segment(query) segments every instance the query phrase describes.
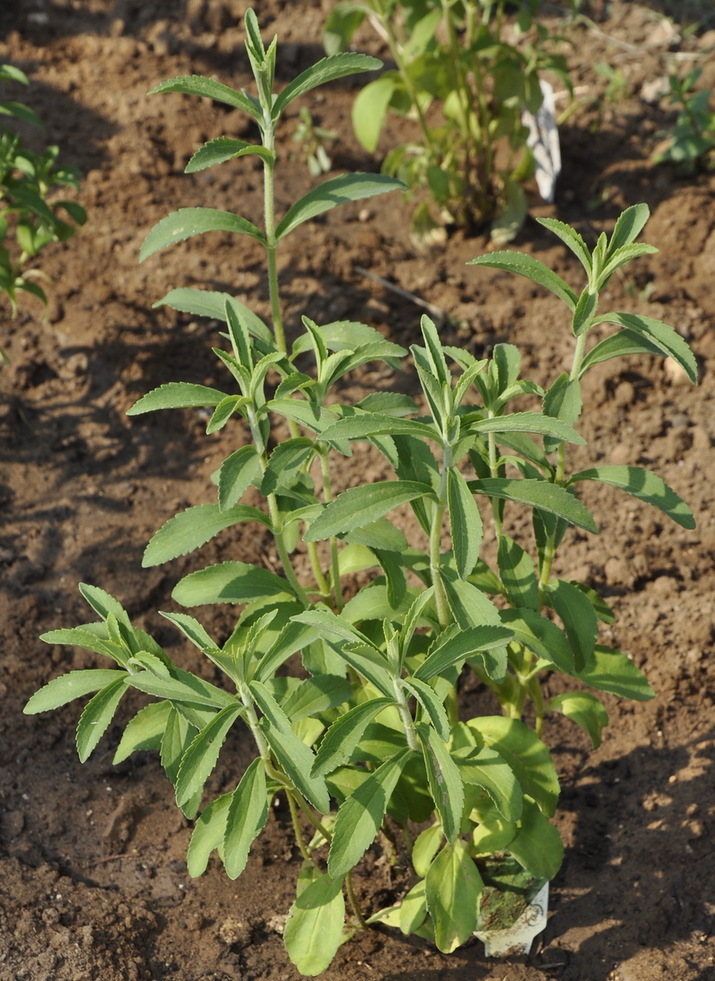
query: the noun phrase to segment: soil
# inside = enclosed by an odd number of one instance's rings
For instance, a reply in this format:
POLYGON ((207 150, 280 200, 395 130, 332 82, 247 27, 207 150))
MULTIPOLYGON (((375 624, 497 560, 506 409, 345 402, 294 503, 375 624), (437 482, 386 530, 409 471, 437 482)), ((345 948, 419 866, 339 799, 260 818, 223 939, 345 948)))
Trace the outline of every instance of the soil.
MULTIPOLYGON (((216 981, 297 978, 280 939, 300 858, 288 842, 289 817, 278 807, 243 876, 232 883, 217 865, 196 881, 186 874, 185 853, 190 833, 155 756, 141 753, 112 768, 123 712, 86 765, 79 764, 73 747, 77 705, 41 717, 21 715, 26 698, 54 675, 98 663, 86 652, 40 643, 40 632, 91 618, 75 587, 80 580, 103 586, 186 665, 197 666, 156 610, 172 609, 171 588, 197 557, 142 570, 141 553, 151 534, 181 507, 213 500, 208 477, 240 433, 205 435, 202 414, 186 411, 129 419, 124 412, 141 395, 169 379, 221 384, 220 368, 210 350, 216 326, 151 306, 174 286, 197 284, 231 291, 265 316, 268 307, 259 250, 248 241, 216 235, 183 244, 138 264, 139 245, 154 222, 182 205, 226 207, 261 220, 260 173, 246 160, 188 178, 181 170, 198 144, 218 134, 251 135, 240 112, 176 95, 146 96, 159 81, 192 71, 249 86, 240 24, 246 0, 18 0, 0 5, 0 59, 25 69, 33 86, 16 94, 44 118, 47 136, 80 171, 88 224, 77 237, 42 254, 43 267, 51 278, 49 319, 43 324, 29 305, 1 330, 12 364, 0 373, 0 638, 0 731, 0 981, 216 981)), ((693 507, 698 529, 688 531, 608 488, 587 497, 602 528, 599 537, 571 536, 558 574, 586 580, 606 595, 618 617, 602 639, 629 652, 658 692, 647 704, 607 699, 611 723, 597 752, 569 722, 549 725, 563 787, 557 821, 567 847, 563 868, 552 886, 549 925, 529 956, 489 962, 477 940, 446 957, 419 940, 370 930, 342 947, 325 977, 331 981, 547 981, 704 981, 715 978, 715 851, 713 596, 715 592, 715 218, 713 174, 683 177, 650 161, 675 110, 644 97, 669 68, 704 67, 700 85, 715 87, 714 19, 708 2, 591 4, 590 18, 567 28, 578 107, 561 129, 564 166, 554 206, 532 197, 531 216, 515 243, 578 285, 576 261, 532 217, 553 216, 574 224, 590 242, 628 205, 645 200, 653 213, 643 237, 660 249, 612 280, 610 303, 672 323, 692 345, 700 364, 701 384, 694 389, 661 360, 642 358, 599 366, 586 379, 585 460, 638 464, 655 470, 693 507), (619 72, 620 93, 595 68, 601 61, 619 72)), ((487 239, 456 234, 427 254, 411 246, 403 201, 392 195, 305 224, 288 240, 279 262, 290 332, 305 312, 316 320, 362 319, 402 344, 415 342, 421 308, 362 272, 383 278, 446 312, 442 329, 451 342, 486 355, 499 340, 517 342, 533 377, 547 380, 569 363, 569 328, 557 301, 521 279, 464 265, 490 247, 487 239)), ((263 30, 280 35, 280 83, 317 59, 327 2, 256 0, 263 30)), ((341 135, 332 150, 334 169, 378 169, 380 156, 366 156, 351 134, 350 109, 357 83, 347 80, 304 97, 316 123, 341 135)), ((246 529, 226 533, 203 550, 202 565, 223 557, 272 562, 261 537, 246 529)), ((312 184, 298 155, 283 168, 277 201, 281 210, 312 184)), ((412 385, 410 377, 371 369, 358 374, 342 394, 356 398, 377 387, 412 385)), ((251 749, 235 738, 229 771, 212 776, 212 792, 228 787, 249 761, 251 749)), ((390 885, 377 859, 358 881, 365 897, 390 885)), ((203 616, 209 630, 226 635, 231 613, 221 610, 203 616)), ((361 49, 381 53, 366 29, 358 38, 361 49)), ((297 155, 290 122, 283 147, 297 155)), ((344 472, 345 485, 366 476, 344 472)))

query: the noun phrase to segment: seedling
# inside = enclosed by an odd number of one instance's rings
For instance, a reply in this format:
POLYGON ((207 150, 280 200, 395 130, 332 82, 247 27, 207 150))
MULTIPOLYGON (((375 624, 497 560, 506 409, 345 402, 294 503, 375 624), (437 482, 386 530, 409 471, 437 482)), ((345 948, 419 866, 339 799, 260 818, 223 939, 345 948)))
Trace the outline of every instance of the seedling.
POLYGON ((533 159, 527 144, 528 130, 523 118, 525 110, 535 116, 543 101, 540 76, 546 71, 556 74, 571 91, 566 61, 556 50, 561 40, 536 20, 537 0, 520 0, 516 18, 508 18, 506 0, 451 2, 444 0, 349 0, 334 5, 324 29, 327 50, 345 49, 358 26, 366 17, 388 46, 395 66, 364 87, 354 103, 353 120, 356 136, 369 151, 376 151, 389 111, 415 119, 415 138, 398 146, 390 145, 382 170, 404 180, 417 202, 411 229, 418 238, 427 239, 436 225, 452 224, 468 228, 492 227, 492 235, 502 243, 514 237, 524 220, 527 208, 523 185, 533 174, 533 159))
POLYGON ((443 342, 430 318, 422 317, 420 341, 409 348, 418 396, 379 391, 351 405, 340 401, 336 382, 367 361, 398 362, 408 353, 366 325, 344 321, 321 325, 306 316, 290 345, 283 326, 275 254, 283 239, 299 223, 337 204, 399 187, 389 176, 347 175, 328 180, 293 205, 278 222, 273 214, 274 127, 292 100, 322 82, 374 66, 374 60, 353 53, 330 56, 273 94, 276 41, 265 49, 252 11, 247 12, 246 45, 258 92, 253 96, 197 75, 171 80, 155 90, 207 96, 245 110, 260 126, 260 145, 220 137, 196 151, 187 171, 255 153, 264 167, 266 211, 263 230, 239 215, 202 208, 184 209, 162 220, 144 241, 142 259, 182 239, 218 229, 250 235, 265 248, 272 313, 270 326, 231 295, 177 288, 160 301, 192 315, 206 314, 224 323, 216 355, 228 373, 226 391, 177 380, 141 397, 129 413, 210 406, 209 434, 233 424, 237 441, 215 475, 218 501, 191 507, 170 518, 147 545, 143 565, 153 566, 192 552, 233 524, 255 520, 272 535, 280 573, 237 557, 181 578, 172 597, 187 609, 233 603, 239 611, 232 634, 222 644, 190 613, 162 613, 226 678, 220 687, 177 665, 157 641, 133 625, 120 603, 96 586, 79 586, 100 621, 43 635, 49 644, 77 645, 111 658, 116 667, 73 671, 51 681, 28 701, 26 712, 42 712, 91 693, 76 730, 80 760, 93 752, 129 688, 153 698, 126 725, 113 761, 120 762, 136 750, 158 750, 182 812, 196 822, 186 858, 190 875, 201 875, 215 850, 231 878, 241 875, 278 794, 287 801, 300 855, 296 895, 284 932, 290 960, 307 976, 323 972, 348 934, 377 922, 428 938, 447 953, 470 938, 477 926, 484 885, 504 891, 516 880, 549 880, 558 872, 564 846, 551 822, 560 793, 555 766, 541 733, 547 714, 560 713, 585 729, 595 747, 608 720, 598 690, 642 700, 654 693, 627 655, 598 642, 598 623, 614 619, 606 602, 589 586, 558 577, 557 551, 568 545, 571 526, 595 533, 595 520, 576 492, 588 480, 615 486, 660 510, 687 529, 694 526, 689 508, 659 477, 637 467, 601 466, 571 471, 567 447, 584 442, 576 427, 583 413, 581 379, 593 365, 621 356, 647 353, 673 357, 695 382, 696 363, 681 335, 660 321, 629 313, 599 311, 599 299, 615 270, 655 249, 636 242, 649 214, 645 204, 629 208, 591 250, 569 225, 542 219, 582 264, 586 282, 580 292, 532 256, 500 251, 473 261, 525 275, 561 299, 574 338, 572 366, 546 389, 521 376, 519 350, 501 343, 487 362, 443 342), (232 789, 207 802, 204 789, 234 725, 254 743, 256 756, 232 789), (396 881, 395 904, 379 909, 374 896, 358 895, 352 872, 375 847, 390 857, 396 881), (334 477, 363 443, 383 456, 386 478, 333 493, 334 477), (496 714, 466 718, 460 710, 459 678, 470 670, 494 696, 496 714), (484 522, 494 523, 497 558, 489 564, 482 553, 484 522), (414 518, 407 535, 387 515, 406 505, 414 518), (531 516, 533 542, 513 531, 525 509, 531 516), (591 328, 611 323, 616 332, 589 346, 591 328), (264 495, 263 509, 241 503, 250 486, 264 495), (546 699, 542 683, 558 674, 562 693, 546 699), (301 678, 278 672, 299 651, 301 678), (313 574, 300 575, 297 568, 307 553, 313 574))
MULTIPOLYGON (((46 278, 39 268, 33 264, 40 251, 51 242, 66 241, 86 220, 85 210, 75 201, 53 199, 52 191, 58 187, 79 188, 78 174, 74 168, 58 164, 59 149, 55 146, 48 146, 39 154, 30 150, 16 133, 0 125, 0 293, 8 298, 13 316, 17 315, 19 291, 34 295, 46 307, 46 294, 36 279, 46 278)), ((16 101, 0 101, 0 113, 42 127, 41 121, 29 107, 16 101)), ((9 65, 0 65, 0 81, 30 84, 23 71, 9 65)), ((7 363, 7 357, 0 347, 0 362, 7 363)))
POLYGON ((695 68, 682 78, 675 74, 669 76, 670 91, 668 100, 679 107, 680 111, 672 131, 662 135, 666 136, 666 148, 655 155, 654 162, 659 163, 666 162, 674 164, 684 173, 689 174, 699 169, 712 170, 715 165, 715 112, 711 107, 713 91, 705 89, 696 90, 695 85, 702 72, 701 68, 695 68))

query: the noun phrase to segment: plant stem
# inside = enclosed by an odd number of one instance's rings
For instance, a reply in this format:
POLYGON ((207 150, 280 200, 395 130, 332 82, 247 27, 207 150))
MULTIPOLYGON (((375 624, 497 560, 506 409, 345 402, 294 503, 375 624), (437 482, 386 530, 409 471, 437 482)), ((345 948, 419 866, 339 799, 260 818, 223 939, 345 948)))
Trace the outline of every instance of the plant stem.
POLYGON ((303 859, 308 860, 313 860, 305 842, 300 824, 298 811, 293 793, 290 789, 286 789, 286 794, 289 806, 295 837, 303 859))
MULTIPOLYGON (((330 539, 331 569, 331 578, 336 612, 341 613, 343 606, 342 585, 339 564, 338 541, 333 535, 330 539)), ((323 481, 323 492, 326 505, 333 500, 332 494, 331 479, 327 454, 321 454, 321 469, 323 481)))
POLYGON ((368 925, 365 920, 361 912, 354 890, 352 879, 352 870, 346 874, 345 880, 346 890, 352 911, 358 922, 360 929, 367 929, 368 925))

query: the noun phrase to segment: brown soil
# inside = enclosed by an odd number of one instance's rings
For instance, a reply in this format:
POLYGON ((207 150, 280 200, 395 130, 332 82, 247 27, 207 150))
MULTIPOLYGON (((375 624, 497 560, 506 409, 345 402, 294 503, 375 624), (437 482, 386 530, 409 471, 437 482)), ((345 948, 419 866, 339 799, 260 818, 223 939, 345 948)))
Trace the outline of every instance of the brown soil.
MULTIPOLYGON (((239 21, 246 0, 30 0, 0 5, 0 60, 18 64, 33 77, 28 100, 47 123, 47 134, 81 170, 89 224, 73 241, 47 251, 43 266, 54 280, 48 324, 25 313, 2 330, 13 365, 0 373, 0 565, 1 701, 0 981, 296 979, 279 936, 300 859, 288 843, 287 815, 277 809, 242 878, 231 883, 217 866, 200 880, 189 879, 183 858, 190 833, 155 757, 141 754, 113 769, 111 760, 120 729, 115 724, 85 767, 76 760, 73 735, 77 706, 36 718, 20 714, 27 697, 52 676, 96 662, 82 651, 42 645, 40 632, 89 619, 75 583, 88 580, 110 591, 179 658, 192 658, 154 611, 171 608, 170 589, 192 560, 142 571, 140 554, 152 533, 179 508, 213 499, 208 477, 237 434, 206 436, 198 413, 166 413, 130 421, 124 411, 142 394, 168 379, 218 384, 211 325, 151 307, 171 287, 196 283, 234 292, 260 312, 267 311, 260 253, 249 243, 218 236, 187 243, 138 265, 137 252, 147 230, 167 212, 188 204, 227 207, 260 219, 260 180, 250 162, 186 178, 180 171, 197 144, 220 133, 249 134, 244 116, 180 96, 145 96, 158 81, 193 71, 248 85, 239 21)), ((670 321, 691 342, 701 365, 701 385, 694 390, 657 360, 639 359, 589 374, 585 425, 590 460, 644 465, 656 470, 691 504, 699 526, 690 533, 612 490, 588 497, 601 522, 599 538, 573 537, 559 573, 585 579, 606 594, 619 616, 606 641, 630 651, 658 692, 646 705, 609 700, 611 726, 597 753, 567 724, 550 728, 564 787, 557 822, 568 846, 564 865, 553 886, 549 926, 530 957, 489 963, 477 941, 447 958, 422 942, 371 931, 341 949, 326 979, 570 981, 704 981, 715 976, 713 647, 715 432, 715 216, 712 175, 684 180, 649 159, 673 113, 641 98, 642 86, 700 54, 704 84, 714 87, 713 32, 668 32, 662 11, 713 18, 707 2, 592 5, 599 22, 572 27, 574 76, 582 104, 562 130, 564 167, 555 207, 534 202, 533 212, 570 221, 591 241, 628 204, 646 200, 653 213, 644 237, 661 250, 612 282, 612 305, 670 321), (622 72, 628 90, 614 103, 592 67, 602 60, 622 72)), ((315 319, 362 318, 405 345, 414 341, 421 309, 359 273, 360 266, 446 310, 461 327, 443 326, 454 342, 485 353, 500 339, 519 343, 528 369, 544 380, 568 362, 569 329, 556 302, 522 280, 464 266, 489 243, 457 234, 428 256, 413 251, 406 234, 404 205, 395 194, 299 228, 281 257, 281 272, 290 326, 306 311, 315 319)), ((256 0, 261 25, 280 34, 282 81, 317 58, 324 7, 318 0, 256 0)), ((340 133, 334 167, 376 169, 350 135, 349 114, 355 85, 348 81, 305 97, 317 122, 340 133)), ((578 268, 562 247, 530 219, 517 242, 577 284, 578 268)), ((247 530, 206 547, 207 556, 261 559, 263 542, 247 530)), ((280 208, 311 186, 306 169, 297 159, 283 170, 280 208)), ((212 790, 227 785, 246 764, 251 750, 235 740, 231 772, 214 776, 212 790)), ((347 387, 349 397, 395 380, 366 370, 347 387)), ((363 874, 362 893, 387 885, 379 865, 363 874)), ((227 631, 231 613, 220 611, 207 626, 227 631)), ((360 44, 376 50, 367 31, 360 44)))

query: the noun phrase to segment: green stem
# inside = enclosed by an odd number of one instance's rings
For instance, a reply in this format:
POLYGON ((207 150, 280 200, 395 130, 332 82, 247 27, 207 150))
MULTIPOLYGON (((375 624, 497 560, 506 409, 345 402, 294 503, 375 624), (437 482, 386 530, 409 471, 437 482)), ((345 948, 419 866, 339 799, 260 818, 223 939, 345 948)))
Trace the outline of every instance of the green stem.
POLYGON ((409 708, 405 694, 399 679, 393 677, 392 683, 398 710, 405 732, 406 740, 410 750, 419 751, 419 742, 412 715, 409 708))
POLYGON ((346 890, 352 911, 359 924, 360 929, 367 929, 368 925, 361 912, 354 890, 352 879, 352 869, 345 877, 346 890))
POLYGON ((292 790, 287 789, 286 794, 288 801, 295 836, 299 849, 304 860, 313 860, 305 842, 300 824, 298 811, 292 790))
MULTIPOLYGON (((336 612, 340 613, 344 606, 342 591, 342 585, 339 564, 339 555, 337 538, 333 536, 330 540, 331 570, 332 587, 336 612)), ((333 501, 329 463, 327 454, 321 454, 321 469, 323 481, 323 491, 325 503, 329 504, 333 501)))

